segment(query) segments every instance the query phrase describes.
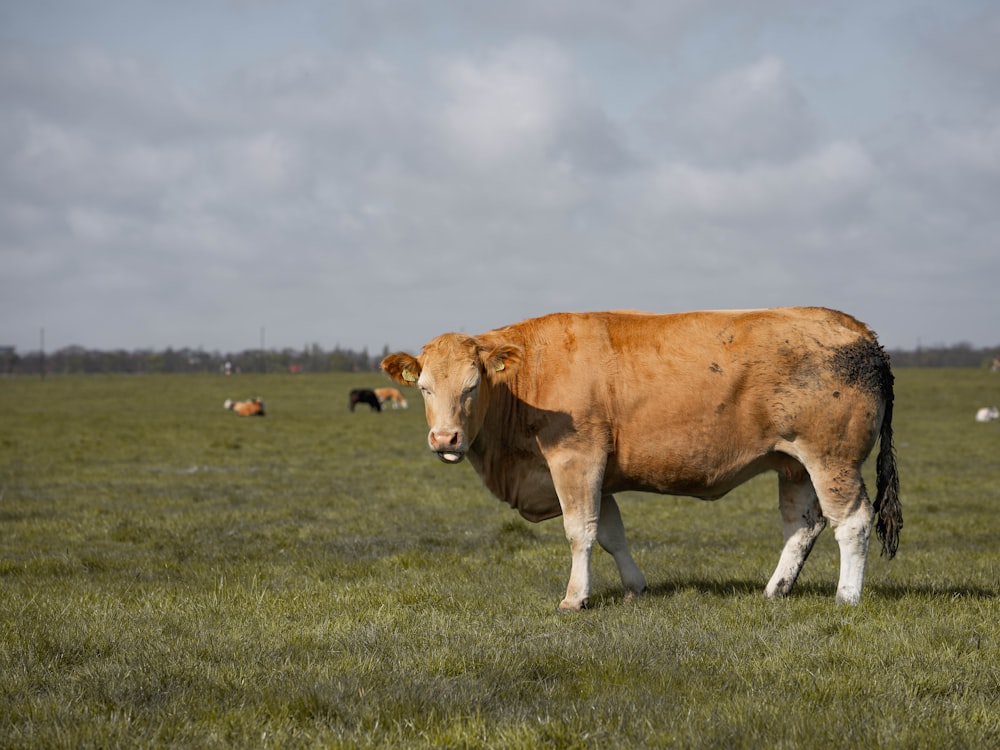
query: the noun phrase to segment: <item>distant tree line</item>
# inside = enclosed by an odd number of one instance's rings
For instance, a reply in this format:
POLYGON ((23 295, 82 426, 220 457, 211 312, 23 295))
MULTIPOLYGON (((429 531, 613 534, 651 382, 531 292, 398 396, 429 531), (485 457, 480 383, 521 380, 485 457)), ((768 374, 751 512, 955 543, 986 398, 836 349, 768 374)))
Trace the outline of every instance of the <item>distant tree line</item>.
POLYGON ((299 350, 288 348, 277 350, 250 349, 238 352, 209 352, 187 348, 156 350, 95 350, 72 345, 52 352, 35 351, 20 355, 11 347, 0 347, 0 373, 25 375, 100 374, 123 373, 139 374, 206 373, 235 374, 243 373, 360 372, 377 370, 379 362, 389 351, 387 346, 381 356, 372 357, 366 349, 358 351, 336 347, 332 350, 325 350, 316 343, 299 350))
MULTIPOLYGON (((336 347, 328 352, 316 343, 300 349, 263 350, 255 349, 232 353, 209 352, 187 348, 162 350, 94 350, 76 346, 69 346, 50 353, 35 351, 21 355, 12 347, 0 347, 0 374, 14 375, 131 373, 136 374, 189 373, 279 373, 364 372, 377 370, 379 361, 390 351, 387 345, 380 356, 371 356, 366 349, 358 351, 336 347)), ((893 367, 991 367, 1000 352, 1000 346, 989 348, 976 348, 966 342, 948 346, 919 347, 915 350, 889 350, 893 367)))
POLYGON ((988 368, 993 366, 1000 354, 1000 345, 986 348, 976 348, 968 343, 961 343, 948 346, 919 347, 914 350, 889 350, 892 367, 969 367, 988 368))

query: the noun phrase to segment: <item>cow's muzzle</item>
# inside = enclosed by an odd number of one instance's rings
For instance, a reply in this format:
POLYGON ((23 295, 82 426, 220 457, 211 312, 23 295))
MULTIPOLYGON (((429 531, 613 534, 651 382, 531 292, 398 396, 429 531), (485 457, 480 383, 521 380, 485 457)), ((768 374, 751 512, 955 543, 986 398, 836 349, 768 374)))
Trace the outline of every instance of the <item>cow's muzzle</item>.
POLYGON ((428 443, 432 451, 434 451, 442 462, 453 464, 461 463, 465 456, 464 442, 461 432, 457 430, 438 431, 434 430, 429 435, 428 443))

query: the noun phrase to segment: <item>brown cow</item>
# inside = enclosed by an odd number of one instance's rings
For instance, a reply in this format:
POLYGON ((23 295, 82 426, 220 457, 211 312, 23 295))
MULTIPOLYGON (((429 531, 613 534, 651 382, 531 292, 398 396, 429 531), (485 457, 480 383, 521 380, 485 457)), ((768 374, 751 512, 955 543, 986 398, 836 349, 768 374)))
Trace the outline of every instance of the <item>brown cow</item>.
POLYGON ((449 332, 427 343, 418 359, 404 353, 389 354, 380 365, 398 383, 418 386, 424 397, 430 447, 444 462, 457 463, 467 456, 488 489, 532 522, 563 515, 572 560, 569 584, 559 608, 572 610, 587 606, 590 587, 589 561, 594 540, 614 556, 628 597, 644 591, 647 582, 631 557, 614 493, 631 489, 715 500, 755 475, 771 469, 777 473, 785 542, 777 567, 764 590, 768 597, 784 596, 792 588, 818 535, 829 521, 839 544, 841 564, 836 600, 854 604, 860 601, 871 529, 875 518, 883 553, 895 556, 902 520, 892 439, 893 378, 887 356, 868 327, 846 314, 821 308, 789 308, 751 311, 715 311, 662 315, 629 312, 561 313, 525 321, 476 336, 449 332), (870 502, 860 468, 879 439, 876 502, 870 502))
POLYGON ((408 409, 408 402, 397 388, 387 387, 382 388, 375 388, 374 393, 379 401, 380 405, 384 406, 387 402, 391 403, 391 409, 408 409))
POLYGON ((231 410, 242 416, 265 416, 265 408, 264 403, 260 397, 245 401, 237 402, 227 398, 224 402, 224 408, 231 410))

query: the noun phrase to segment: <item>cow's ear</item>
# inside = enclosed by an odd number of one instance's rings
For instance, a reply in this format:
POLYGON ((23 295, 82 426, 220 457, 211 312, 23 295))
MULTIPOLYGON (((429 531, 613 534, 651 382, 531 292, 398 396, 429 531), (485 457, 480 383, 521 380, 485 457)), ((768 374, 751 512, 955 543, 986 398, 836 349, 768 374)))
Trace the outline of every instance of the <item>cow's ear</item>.
POLYGON ((418 360, 407 353, 395 353, 384 358, 380 364, 382 370, 394 381, 404 386, 414 386, 421 372, 421 368, 418 360))
POLYGON ((503 344, 481 355, 485 374, 493 382, 504 382, 515 374, 523 358, 523 350, 518 346, 511 344, 503 344))

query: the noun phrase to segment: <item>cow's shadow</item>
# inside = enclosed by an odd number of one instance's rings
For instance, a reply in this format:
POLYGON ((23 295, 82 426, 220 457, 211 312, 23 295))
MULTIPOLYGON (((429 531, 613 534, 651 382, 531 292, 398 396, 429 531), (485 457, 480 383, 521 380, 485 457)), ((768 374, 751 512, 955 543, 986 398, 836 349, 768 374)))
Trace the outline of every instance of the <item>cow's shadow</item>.
MULTIPOLYGON (((741 579, 700 579, 692 578, 650 584, 643 596, 667 599, 689 591, 726 598, 730 598, 757 595, 763 598, 766 581, 741 579)), ((1000 598, 1000 589, 974 586, 914 585, 899 583, 865 583, 864 598, 880 598, 894 601, 912 596, 934 597, 953 599, 977 599, 988 600, 1000 598)), ((829 597, 832 601, 836 591, 835 583, 798 583, 786 598, 791 599, 810 597, 829 597)), ((621 589, 608 587, 591 594, 591 606, 611 605, 622 600, 623 596, 621 589)))

